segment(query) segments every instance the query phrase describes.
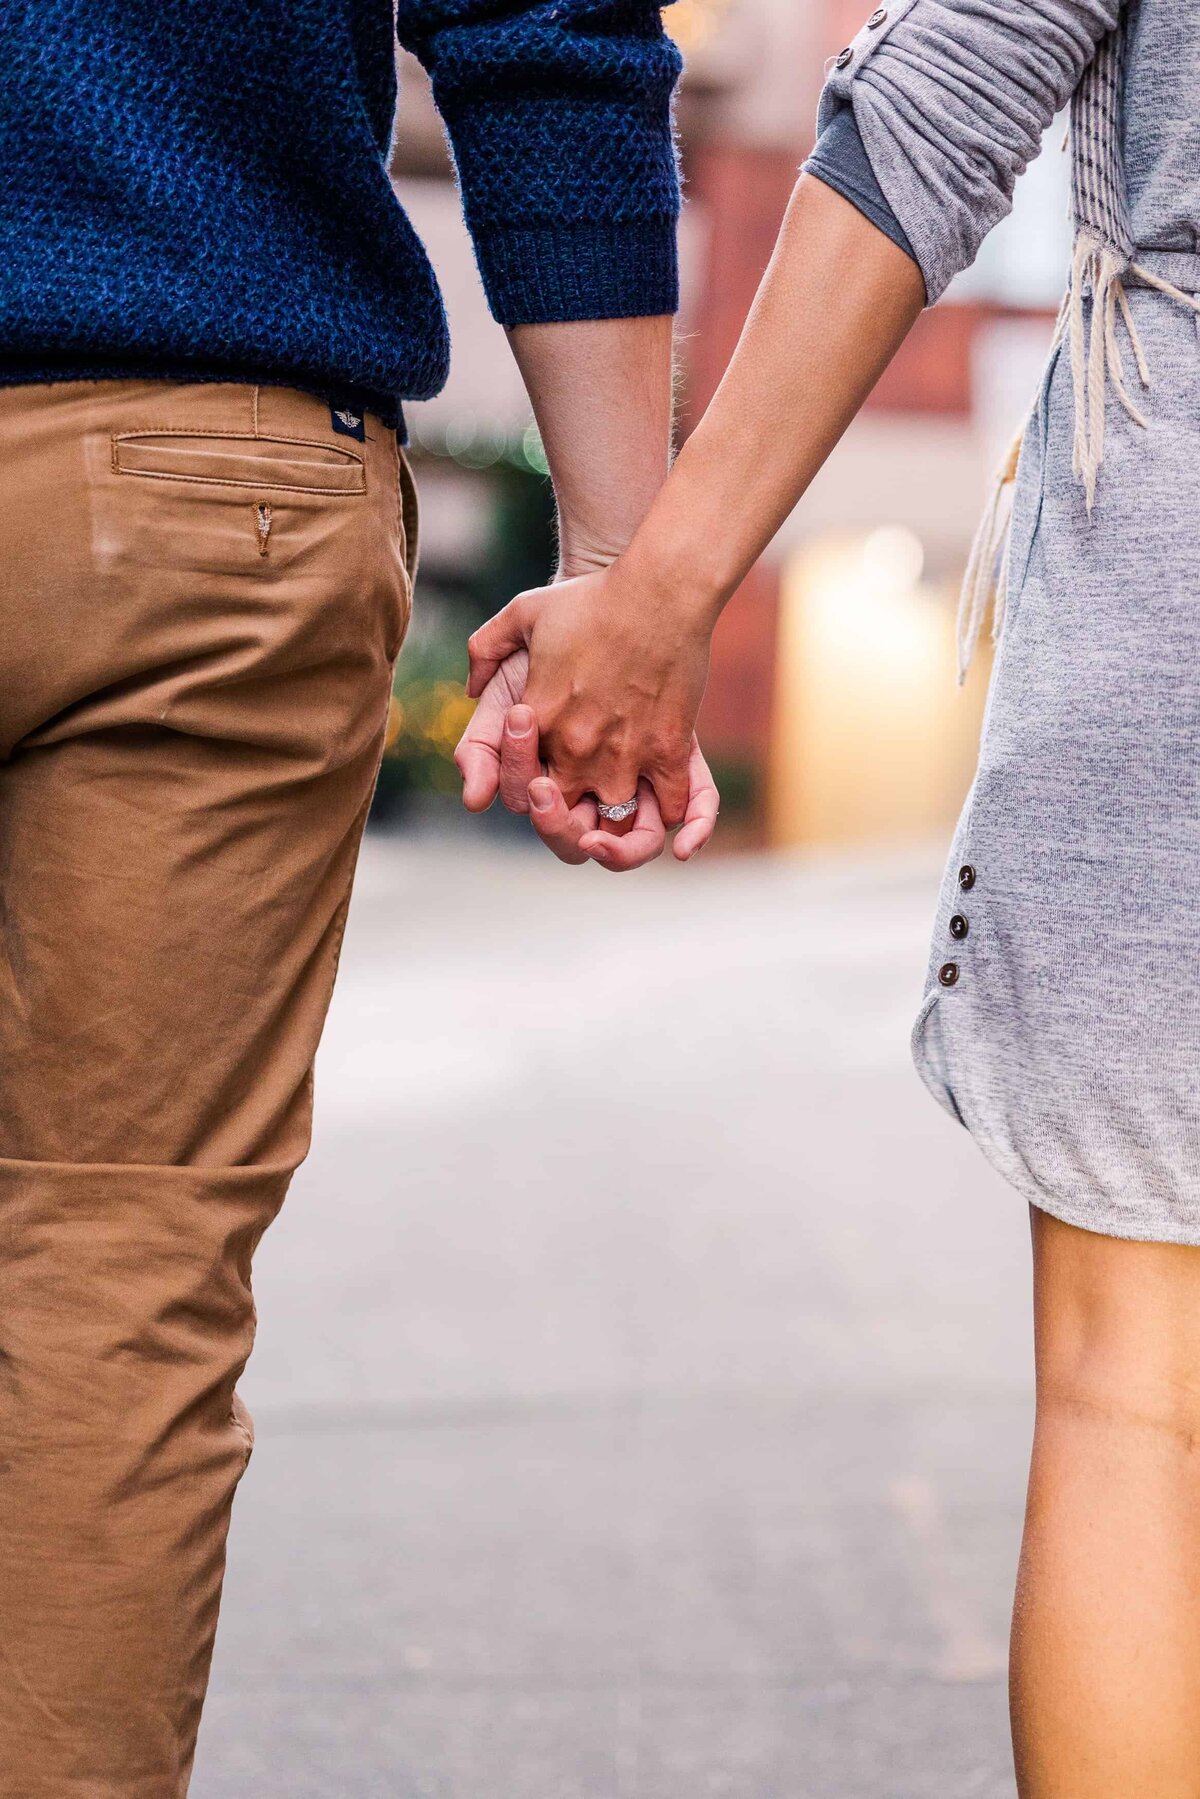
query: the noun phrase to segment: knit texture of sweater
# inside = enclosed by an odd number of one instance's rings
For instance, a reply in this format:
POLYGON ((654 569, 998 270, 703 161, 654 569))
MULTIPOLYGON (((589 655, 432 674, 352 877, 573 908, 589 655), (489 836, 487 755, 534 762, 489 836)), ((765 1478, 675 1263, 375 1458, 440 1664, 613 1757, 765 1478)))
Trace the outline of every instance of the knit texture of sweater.
POLYGON ((398 398, 431 396, 447 377, 449 338, 435 276, 387 176, 396 99, 395 32, 427 67, 454 152, 467 219, 492 311, 505 324, 660 314, 676 308, 675 224, 679 197, 669 112, 680 61, 650 0, 162 0, 5 0, 0 9, 0 384, 116 375, 281 382, 348 399, 393 418, 398 398))

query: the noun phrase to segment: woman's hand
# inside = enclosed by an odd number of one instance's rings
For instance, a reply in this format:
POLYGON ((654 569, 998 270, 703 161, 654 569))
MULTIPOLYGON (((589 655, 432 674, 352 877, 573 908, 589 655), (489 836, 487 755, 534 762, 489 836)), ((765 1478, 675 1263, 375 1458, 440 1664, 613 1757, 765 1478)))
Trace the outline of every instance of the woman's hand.
MULTIPOLYGON (((552 585, 520 596, 472 637, 469 691, 479 702, 454 755, 463 780, 463 802, 470 811, 484 811, 498 795, 508 810, 528 815, 541 841, 562 861, 576 865, 592 860, 614 872, 628 872, 660 857, 666 845, 667 829, 653 783, 635 771, 620 799, 639 795, 638 813, 623 823, 601 821, 590 781, 578 787, 572 804, 547 771, 535 713, 528 701, 530 654, 526 644, 543 609, 578 591, 596 607, 595 583, 608 584, 619 555, 616 547, 563 520, 564 560, 552 585), (519 645, 506 654, 502 644, 519 645)), ((687 862, 713 838, 719 809, 719 794, 694 732, 687 739, 684 761, 684 813, 672 847, 676 860, 687 862)), ((697 690, 692 710, 698 707, 707 668, 708 632, 696 629, 678 634, 701 648, 697 690)), ((595 636, 606 640, 614 611, 596 612, 595 636)), ((570 653, 552 632, 538 631, 539 651, 552 640, 560 655, 570 653)), ((642 602, 633 616, 641 619, 649 583, 642 582, 637 590, 642 602)), ((627 568, 621 567, 619 588, 634 587, 627 568)), ((658 638, 651 660, 661 657, 666 636, 658 638)), ((584 609, 577 601, 575 620, 577 629, 584 609)), ((612 668, 613 657, 599 657, 602 667, 612 668)))
MULTIPOLYGON (((614 872, 628 872, 660 857, 667 835, 652 787, 644 779, 639 785, 639 809, 628 824, 602 827, 594 799, 585 797, 571 808, 542 768, 534 713, 522 700, 528 669, 528 654, 520 650, 503 663, 489 682, 454 754, 463 780, 463 802, 469 811, 485 811, 499 794, 508 810, 528 814, 541 841, 562 861, 576 865, 592 860, 614 872)), ((687 862, 713 837, 719 809, 719 794, 697 740, 693 737, 688 761, 689 797, 684 821, 673 842, 675 859, 687 862)))
POLYGON ((688 811, 695 721, 705 687, 709 657, 709 630, 694 617, 672 608, 669 595, 655 596, 630 577, 620 559, 611 567, 520 595, 472 636, 468 645, 471 670, 467 693, 480 698, 507 658, 525 649, 529 655, 528 679, 522 699, 536 719, 541 761, 569 811, 591 797, 614 806, 651 787, 666 830, 682 824, 688 811))

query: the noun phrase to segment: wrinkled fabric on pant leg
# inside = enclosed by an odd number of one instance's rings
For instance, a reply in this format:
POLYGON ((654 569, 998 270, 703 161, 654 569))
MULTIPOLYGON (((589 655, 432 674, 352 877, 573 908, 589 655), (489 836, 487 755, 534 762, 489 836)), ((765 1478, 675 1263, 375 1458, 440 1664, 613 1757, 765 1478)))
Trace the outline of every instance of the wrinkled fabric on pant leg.
POLYGON ((332 987, 357 849, 381 753, 392 669, 410 612, 411 494, 393 434, 368 418, 364 443, 334 431, 328 407, 298 393, 233 385, 101 382, 0 390, 0 630, 6 678, 0 684, 0 1799, 179 1799, 187 1790, 214 1637, 231 1500, 250 1453, 250 1422, 234 1388, 253 1341, 250 1258, 309 1142, 312 1063, 332 987))

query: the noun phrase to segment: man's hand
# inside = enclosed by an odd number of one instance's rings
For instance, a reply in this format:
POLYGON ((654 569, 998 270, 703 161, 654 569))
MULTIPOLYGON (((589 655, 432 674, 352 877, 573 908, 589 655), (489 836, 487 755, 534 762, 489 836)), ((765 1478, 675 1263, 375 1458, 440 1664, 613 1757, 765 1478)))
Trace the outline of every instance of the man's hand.
MULTIPOLYGON (((672 320, 661 316, 522 325, 510 331, 510 341, 534 408, 555 489, 561 562, 554 599, 569 593, 577 576, 592 580, 625 549, 666 475, 669 457, 672 380, 672 320)), ((472 810, 484 810, 499 789, 508 808, 529 814, 542 839, 565 861, 589 860, 582 844, 601 826, 594 797, 582 786, 567 799, 545 774, 533 714, 519 712, 505 725, 515 701, 523 698, 528 668, 522 637, 515 635, 509 649, 496 651, 488 674, 470 689, 481 701, 455 756, 464 778, 464 801, 472 810)), ((616 868, 634 867, 662 852, 667 833, 653 788, 641 793, 636 767, 620 800, 639 790, 639 811, 629 825, 606 826, 594 858, 616 868)), ((689 725, 683 735, 675 785, 685 793, 689 725)), ((705 768, 696 786, 715 814, 716 794, 705 768)))
MULTIPOLYGON (((539 836, 559 859, 574 865, 593 860, 615 872, 629 871, 657 858, 664 850, 667 834, 653 789, 645 782, 639 783, 639 810, 627 825, 602 828, 594 799, 586 798, 569 807, 559 789, 543 772, 534 714, 521 700, 529 660, 522 651, 505 660, 487 686, 454 756, 464 782, 464 803, 472 811, 485 811, 499 793, 509 811, 528 813, 539 836)), ((719 806, 718 792, 697 741, 693 737, 688 764, 689 791, 685 818, 672 846, 676 859, 686 862, 708 843, 714 832, 719 806)))
POLYGON ((480 697, 506 657, 526 648, 531 656, 524 700, 537 717, 542 760, 569 807, 590 795, 611 806, 629 800, 644 779, 653 789, 667 829, 684 822, 690 791, 689 758, 709 661, 708 630, 673 609, 669 597, 647 594, 619 560, 608 569, 521 595, 471 637, 469 694, 480 697))
POLYGON ((524 688, 529 657, 522 653, 507 660, 488 685, 456 749, 454 759, 463 779, 463 803, 470 811, 481 812, 489 808, 499 793, 508 811, 530 814, 540 837, 561 861, 579 865, 590 859, 580 845, 583 837, 597 828, 599 820, 595 804, 589 801, 568 809, 560 792, 545 778, 539 754, 536 721, 531 709, 518 703, 524 688))

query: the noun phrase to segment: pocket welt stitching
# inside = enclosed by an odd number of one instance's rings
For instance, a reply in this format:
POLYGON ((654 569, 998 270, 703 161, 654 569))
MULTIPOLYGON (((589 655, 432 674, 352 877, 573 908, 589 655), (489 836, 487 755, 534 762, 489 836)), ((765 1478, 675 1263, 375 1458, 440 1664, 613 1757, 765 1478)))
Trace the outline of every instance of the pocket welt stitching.
POLYGON ((362 458, 348 449, 330 445, 323 440, 304 437, 261 436, 254 433, 191 425, 178 427, 152 425, 112 435, 111 444, 111 464, 113 473, 120 476, 208 486, 221 486, 247 490, 260 488, 325 496, 362 494, 366 492, 365 465, 362 458), (186 474, 177 471, 127 467, 121 461, 121 446, 142 439, 174 439, 208 440, 218 452, 221 444, 274 445, 284 450, 293 446, 318 449, 332 454, 336 459, 327 466, 341 470, 352 469, 357 477, 352 485, 346 486, 317 481, 283 481, 272 478, 268 468, 258 477, 238 478, 205 473, 186 474))

